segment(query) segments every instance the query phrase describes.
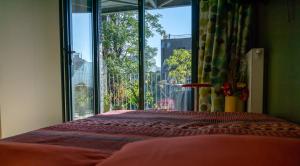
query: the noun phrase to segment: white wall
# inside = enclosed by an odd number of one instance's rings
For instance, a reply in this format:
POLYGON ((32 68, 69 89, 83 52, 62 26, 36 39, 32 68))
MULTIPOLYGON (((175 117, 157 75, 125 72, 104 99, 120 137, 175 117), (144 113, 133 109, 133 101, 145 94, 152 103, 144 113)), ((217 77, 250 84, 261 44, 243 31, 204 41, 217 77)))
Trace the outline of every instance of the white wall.
POLYGON ((5 137, 14 135, 43 127, 62 122, 61 97, 60 62, 59 37, 59 4, 58 0, 0 0, 0 102, 1 120, 2 136, 5 137))

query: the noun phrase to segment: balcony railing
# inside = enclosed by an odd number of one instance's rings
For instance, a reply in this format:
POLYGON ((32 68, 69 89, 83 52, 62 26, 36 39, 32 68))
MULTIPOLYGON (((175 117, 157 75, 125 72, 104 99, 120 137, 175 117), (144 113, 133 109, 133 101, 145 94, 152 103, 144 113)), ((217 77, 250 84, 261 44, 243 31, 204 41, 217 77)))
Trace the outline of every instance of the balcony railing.
MULTIPOLYGON (((149 72, 145 74, 145 110, 153 109, 174 110, 183 110, 181 111, 191 110, 191 105, 190 101, 191 95, 191 89, 181 87, 181 84, 177 84, 170 79, 161 80, 161 74, 158 72, 149 72)), ((112 110, 126 109, 133 110, 137 109, 138 103, 138 74, 130 74, 125 77, 108 74, 106 76, 107 80, 107 84, 104 91, 104 107, 105 112, 112 110)), ((189 83, 189 81, 186 82, 189 83)))
MULTIPOLYGON (((157 109, 164 110, 175 110, 184 111, 191 110, 191 88, 184 88, 173 80, 169 78, 165 79, 161 79, 161 72, 146 72, 145 75, 145 110, 157 109)), ((134 110, 138 109, 138 98, 139 94, 138 89, 138 74, 116 75, 106 73, 102 75, 102 88, 100 93, 103 106, 102 105, 103 112, 107 112, 113 110, 119 110, 123 109, 130 110, 134 110)), ((94 115, 93 114, 93 89, 92 84, 89 84, 89 82, 82 78, 80 78, 81 81, 75 84, 73 88, 73 100, 72 104, 74 116, 74 119, 78 119, 94 115)), ((186 79, 186 83, 190 83, 190 79, 186 79)))

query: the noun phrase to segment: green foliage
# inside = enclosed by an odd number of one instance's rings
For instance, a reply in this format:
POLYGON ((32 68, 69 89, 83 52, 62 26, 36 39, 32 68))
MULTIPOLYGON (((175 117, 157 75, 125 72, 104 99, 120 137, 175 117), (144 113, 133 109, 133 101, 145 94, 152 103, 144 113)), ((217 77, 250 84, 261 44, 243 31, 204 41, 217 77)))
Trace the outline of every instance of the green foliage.
MULTIPOLYGON (((120 81, 108 80, 109 84, 114 88, 106 93, 115 93, 113 91, 117 91, 119 99, 112 99, 112 95, 108 94, 111 99, 107 101, 117 100, 121 101, 127 98, 129 99, 128 104, 133 105, 137 107, 138 103, 138 79, 130 80, 129 76, 133 74, 137 74, 139 65, 138 54, 139 49, 138 42, 138 16, 137 12, 133 11, 125 12, 113 13, 102 16, 102 53, 109 75, 117 77, 120 81)), ((157 55, 157 48, 152 48, 147 44, 150 37, 154 36, 154 32, 158 33, 161 35, 165 35, 163 28, 159 23, 159 18, 162 16, 158 14, 153 15, 149 13, 146 13, 145 18, 145 37, 146 41, 145 52, 145 70, 148 71, 155 65, 155 61, 154 57, 157 55)), ((146 94, 146 102, 152 102, 153 100, 149 94, 146 94)), ((123 108, 129 106, 117 106, 123 108)))
POLYGON ((174 50, 172 55, 167 59, 165 63, 168 65, 169 69, 169 77, 175 80, 177 84, 178 83, 182 83, 180 84, 186 83, 186 80, 191 77, 191 51, 183 49, 176 49, 178 50, 174 50))
POLYGON ((92 108, 91 109, 92 103, 91 104, 93 93, 92 89, 90 89, 83 83, 79 83, 75 88, 75 109, 79 115, 84 115, 86 110, 89 110, 89 112, 92 108))
POLYGON ((132 84, 133 85, 126 87, 126 92, 125 92, 128 97, 129 95, 129 100, 127 104, 130 105, 131 105, 135 108, 138 108, 138 101, 139 91, 138 84, 139 86, 138 81, 139 80, 134 80, 133 79, 132 84))
POLYGON ((110 107, 111 99, 110 101, 111 97, 107 92, 104 96, 104 113, 107 112, 109 112, 110 108, 110 107))

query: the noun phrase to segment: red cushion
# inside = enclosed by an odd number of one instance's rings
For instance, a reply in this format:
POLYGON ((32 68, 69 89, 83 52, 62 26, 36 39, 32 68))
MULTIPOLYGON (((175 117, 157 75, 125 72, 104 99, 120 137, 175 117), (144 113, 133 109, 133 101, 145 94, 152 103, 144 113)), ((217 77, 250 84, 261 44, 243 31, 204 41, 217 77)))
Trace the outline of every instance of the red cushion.
POLYGON ((133 143, 125 145, 121 150, 113 155, 102 163, 98 164, 98 166, 300 166, 300 139, 279 138, 271 137, 247 136, 214 135, 216 136, 204 136, 182 137, 157 139, 133 143))

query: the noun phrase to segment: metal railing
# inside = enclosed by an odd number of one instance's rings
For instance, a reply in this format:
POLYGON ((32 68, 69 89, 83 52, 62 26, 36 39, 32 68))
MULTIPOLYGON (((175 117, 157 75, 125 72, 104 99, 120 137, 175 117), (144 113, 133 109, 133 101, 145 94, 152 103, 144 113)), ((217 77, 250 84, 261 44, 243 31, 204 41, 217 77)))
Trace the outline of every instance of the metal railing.
MULTIPOLYGON (((180 110, 186 111, 187 110, 191 110, 190 105, 191 93, 191 89, 181 87, 181 84, 177 84, 170 79, 161 79, 161 75, 160 72, 149 72, 145 74, 145 109, 180 110)), ((126 109, 133 110, 137 109, 138 105, 138 74, 132 74, 119 76, 110 74, 106 74, 106 79, 107 84, 104 90, 104 113, 111 110, 115 110, 126 109)), ((191 83, 188 78, 186 83, 191 83)))

